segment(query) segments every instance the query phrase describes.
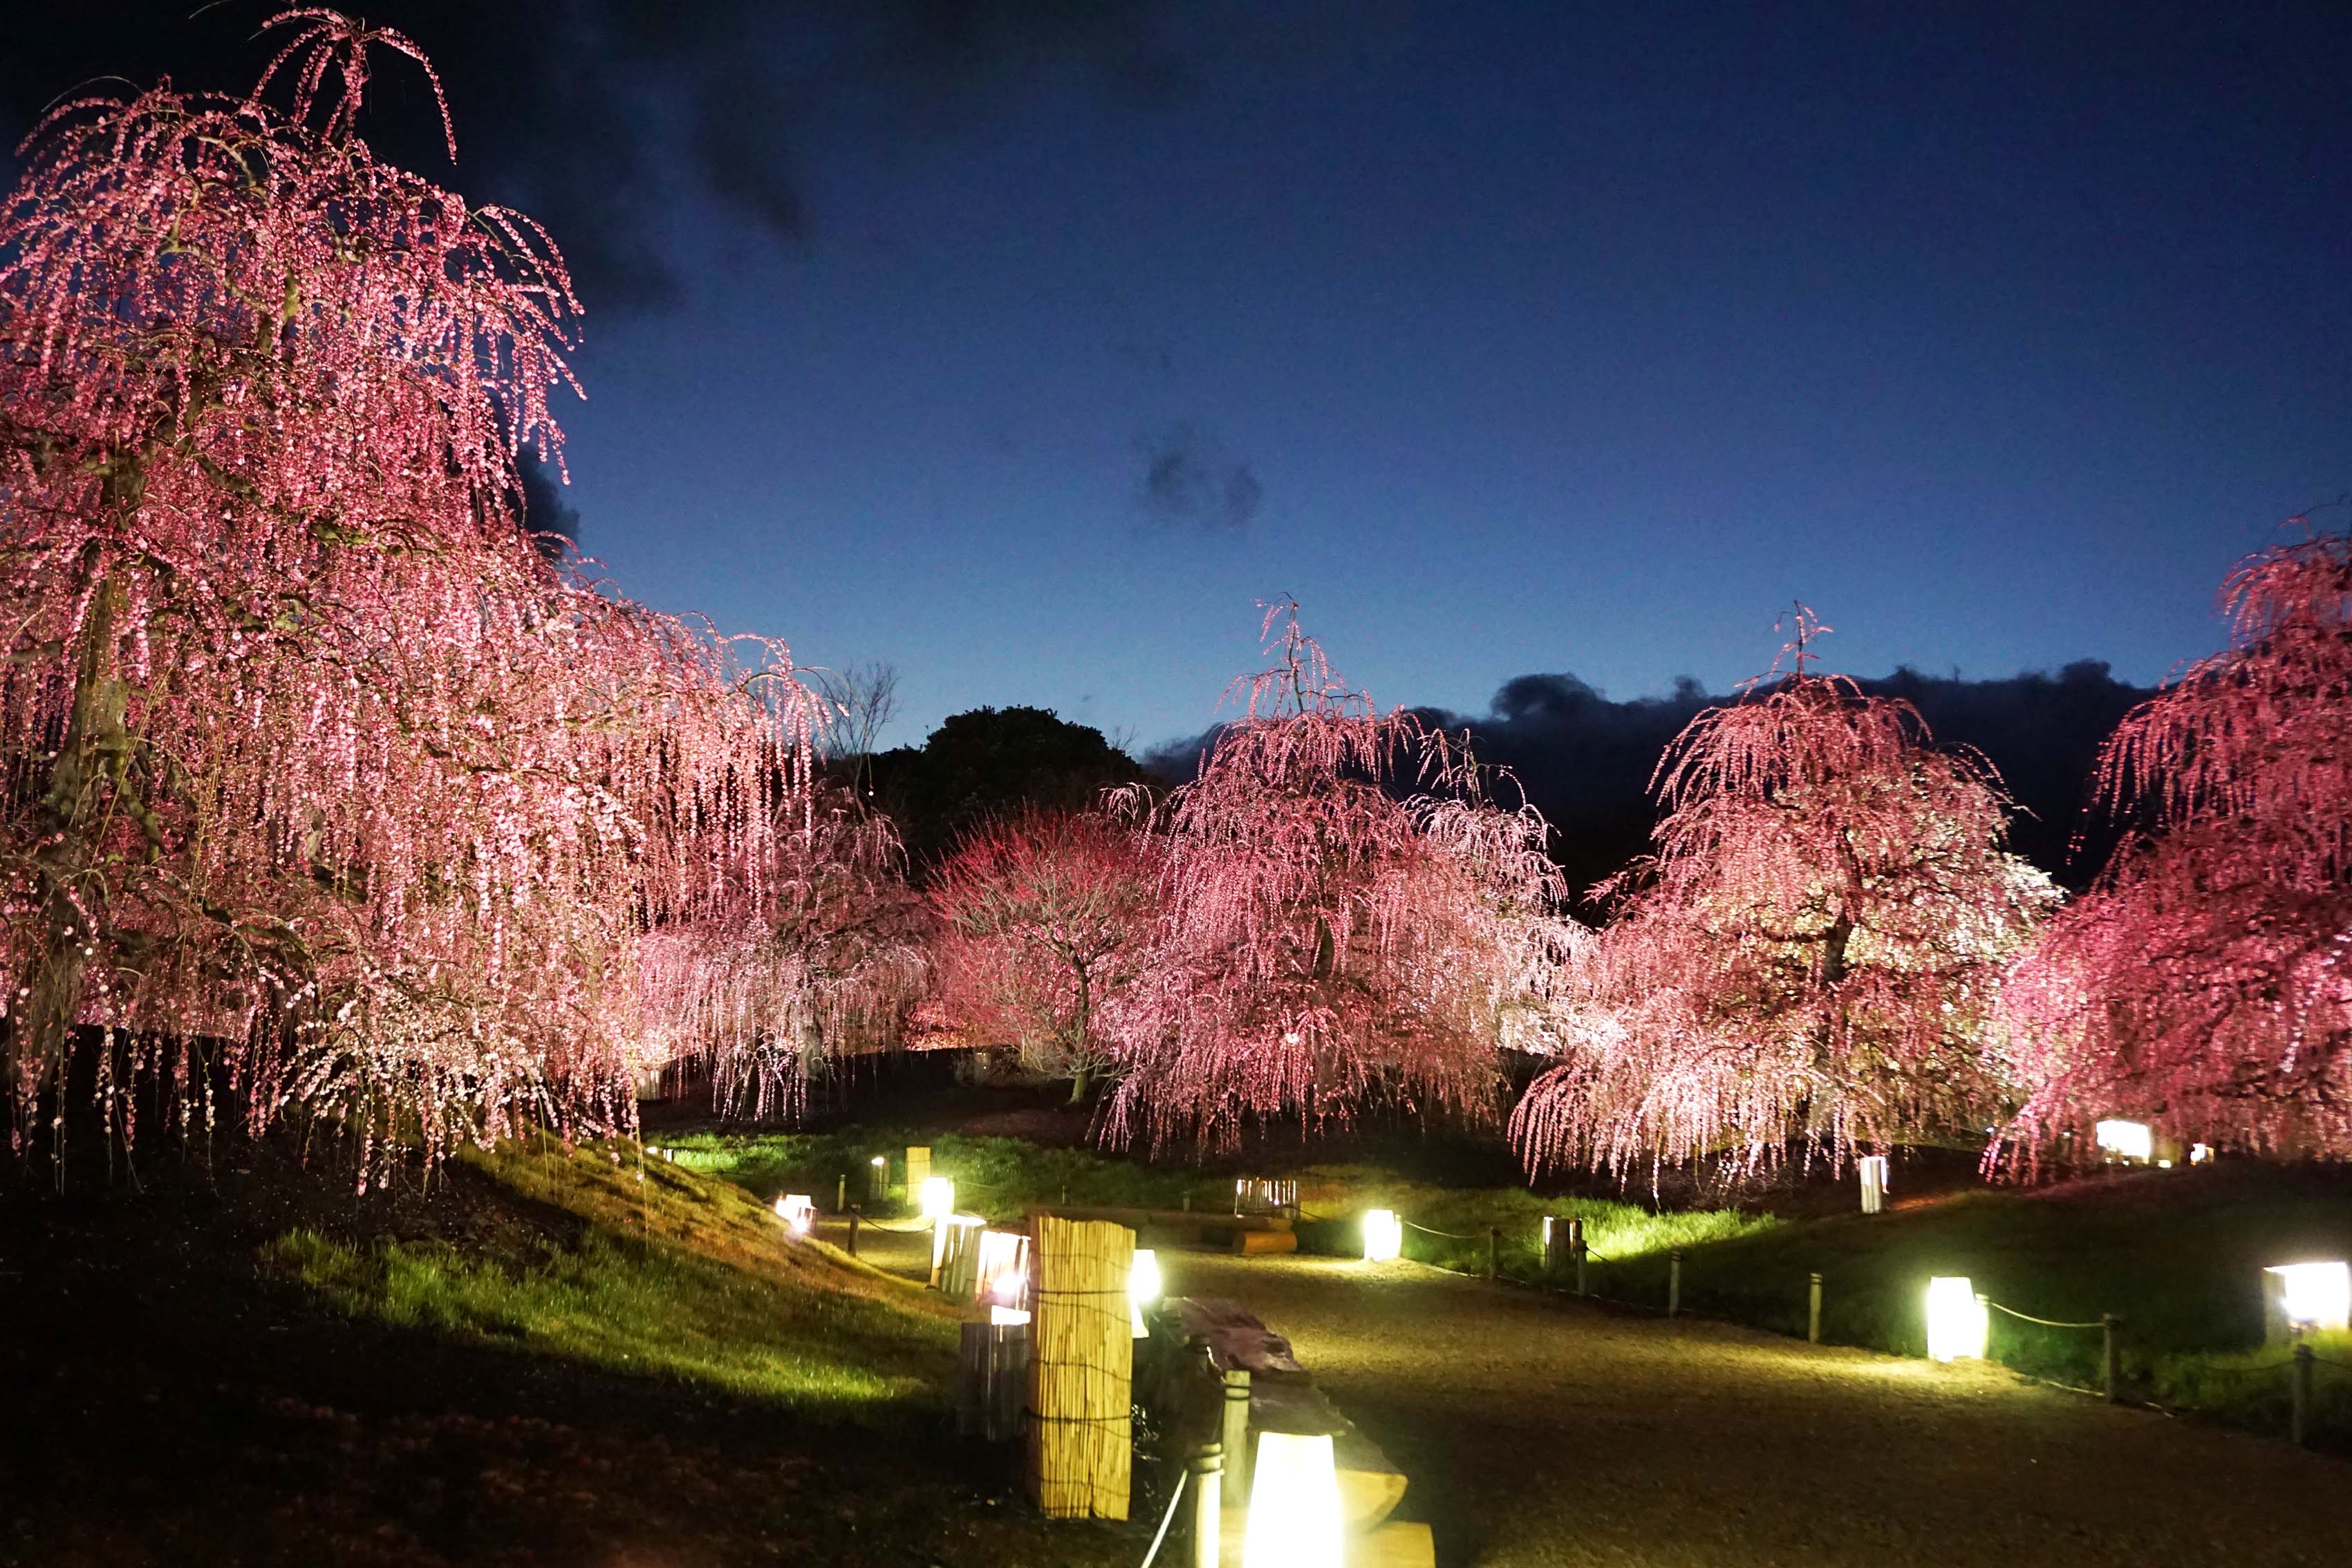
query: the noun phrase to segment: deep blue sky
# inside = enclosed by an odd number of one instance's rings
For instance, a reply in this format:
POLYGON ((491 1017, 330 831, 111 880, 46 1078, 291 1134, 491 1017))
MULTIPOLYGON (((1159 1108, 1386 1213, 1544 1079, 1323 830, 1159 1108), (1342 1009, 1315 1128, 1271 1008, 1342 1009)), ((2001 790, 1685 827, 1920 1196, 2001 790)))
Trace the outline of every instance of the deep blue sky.
MULTIPOLYGON (((1682 673, 1720 690, 1771 660, 1775 610, 1801 595, 1835 626, 1834 664, 1992 675, 2095 657, 2141 682, 2213 646, 2216 583, 2288 514, 2352 489, 2347 8, 2106 5, 1181 5, 1127 8, 1073 45, 1023 38, 968 83, 854 71, 810 8, 720 5, 594 123, 636 146, 633 205, 602 216, 667 266, 667 303, 591 274, 586 404, 568 418, 583 542, 636 597, 784 637, 806 661, 890 660, 901 669, 904 740, 963 707, 1033 702, 1148 743, 1202 728, 1223 683, 1254 659, 1256 598, 1293 593, 1346 673, 1383 700, 1476 710, 1513 674, 1567 669, 1621 698, 1664 689, 1682 673), (688 121, 727 94, 721 63, 795 85, 789 125, 719 114, 733 152, 688 121), (789 184, 730 188, 731 157, 789 184)), ((467 77, 464 8, 380 9, 448 58, 459 132, 491 147, 475 184, 529 195, 559 177, 499 148, 533 101, 467 77)))

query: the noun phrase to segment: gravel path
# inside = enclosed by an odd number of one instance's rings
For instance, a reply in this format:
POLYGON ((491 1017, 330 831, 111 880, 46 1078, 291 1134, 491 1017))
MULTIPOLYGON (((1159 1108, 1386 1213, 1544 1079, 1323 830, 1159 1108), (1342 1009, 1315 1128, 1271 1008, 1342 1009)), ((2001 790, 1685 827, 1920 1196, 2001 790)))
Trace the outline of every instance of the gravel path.
POLYGON ((2040 1387, 1992 1368, 1958 1368, 1801 1344, 1719 1324, 1627 1314, 1423 1268, 1319 1258, 1252 1258, 1167 1250, 1160 1255, 1170 1293, 1237 1298, 1290 1340, 1320 1384, 1412 1478, 1402 1516, 1433 1524, 1441 1566, 1620 1564, 1734 1568, 1749 1565, 2116 1564, 2148 1568, 2352 1563, 2352 1467, 2263 1440, 2040 1387))

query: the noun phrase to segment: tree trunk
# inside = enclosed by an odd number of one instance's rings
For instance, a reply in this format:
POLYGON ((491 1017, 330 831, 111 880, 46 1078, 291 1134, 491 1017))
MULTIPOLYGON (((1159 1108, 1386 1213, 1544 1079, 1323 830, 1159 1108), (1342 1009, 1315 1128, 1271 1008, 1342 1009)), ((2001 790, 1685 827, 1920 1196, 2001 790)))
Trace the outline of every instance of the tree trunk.
POLYGON ((115 671, 113 641, 121 590, 109 581, 95 589, 80 641, 73 703, 50 777, 50 788, 37 808, 43 844, 36 855, 47 912, 46 940, 8 1034, 10 1066, 16 1085, 37 1089, 58 1079, 104 913, 93 889, 81 886, 128 766, 130 744, 126 724, 127 688, 115 671))

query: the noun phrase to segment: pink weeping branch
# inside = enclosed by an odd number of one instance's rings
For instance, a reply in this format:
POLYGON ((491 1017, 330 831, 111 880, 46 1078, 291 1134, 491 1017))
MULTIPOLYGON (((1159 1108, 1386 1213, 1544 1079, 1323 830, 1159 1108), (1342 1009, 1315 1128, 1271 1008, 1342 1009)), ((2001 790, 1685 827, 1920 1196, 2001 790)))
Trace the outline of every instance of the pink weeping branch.
POLYGON ((1478 1119, 1495 1114, 1501 1047, 1542 1032, 1559 954, 1574 947, 1581 931, 1557 914, 1565 889, 1543 849, 1548 827, 1532 809, 1505 810, 1487 798, 1478 769, 1457 742, 1401 710, 1384 715, 1340 681, 1286 601, 1270 608, 1265 625, 1275 666, 1236 685, 1244 713, 1213 742, 1195 777, 1154 808, 1133 801, 1161 849, 1160 919, 1136 984, 1117 1002, 1109 1026, 1122 1079, 1109 1109, 1112 1139, 1231 1144, 1250 1123, 1291 1119, 1312 1129, 1344 1124, 1372 1102, 1478 1119))
POLYGON ((1511 1133, 1531 1169, 1580 1164, 1625 1175, 1633 1166, 1714 1159, 1739 1173, 1778 1162, 1791 1140, 1832 1160, 1926 1131, 1978 1128, 2002 1105, 2003 1079, 1986 1036, 2004 964, 2057 898, 2044 876, 2003 848, 2009 801, 1989 764, 1970 752, 1939 750, 1907 703, 1864 696, 1848 679, 1807 670, 1806 643, 1824 629, 1801 606, 1795 674, 1762 677, 1742 700, 1699 714, 1662 758, 1654 784, 1664 809, 1653 853, 1600 889, 1613 918, 1573 963, 1558 1064, 1536 1081, 1512 1117, 1511 1133))
POLYGON ((128 1139, 145 1104, 209 1123, 228 1094, 257 1127, 295 1110, 340 1119, 376 1161, 551 1124, 570 1135, 633 1126, 629 1077, 652 1053, 717 1048, 772 1002, 747 990, 752 959, 655 962, 663 939, 694 930, 736 933, 722 952, 773 952, 835 853, 865 877, 876 860, 827 828, 811 771, 818 708, 780 645, 731 640, 618 598, 544 559, 517 527, 515 452, 527 443, 561 460, 549 393, 566 386, 578 310, 561 257, 535 226, 378 162, 356 131, 367 47, 408 44, 306 10, 287 15, 295 109, 170 91, 66 105, 36 131, 0 215, 0 1036, 18 1147, 54 1110, 76 1053, 97 1053, 109 1122, 128 1139))
POLYGON ((2053 921, 2012 977, 2000 1008, 2025 1102, 1988 1156, 1988 1166, 2033 1172, 2068 1134, 2086 1141, 2099 1118, 2144 1117, 2178 1139, 2285 1153, 2340 1157, 2352 1152, 2352 542, 2317 535, 2257 552, 2231 572, 2221 597, 2232 633, 2228 649, 2196 664, 2126 720, 2101 756, 2098 784, 2110 805, 2148 808, 2153 833, 2121 847, 2096 887, 2053 921))

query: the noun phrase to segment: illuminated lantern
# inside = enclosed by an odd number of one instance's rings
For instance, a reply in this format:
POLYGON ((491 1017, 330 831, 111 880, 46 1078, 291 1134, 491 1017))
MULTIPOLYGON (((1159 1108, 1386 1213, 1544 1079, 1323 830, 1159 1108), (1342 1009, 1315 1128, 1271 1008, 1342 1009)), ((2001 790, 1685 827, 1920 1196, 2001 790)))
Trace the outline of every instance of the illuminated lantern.
POLYGON ((2097 1121, 2095 1131, 2097 1146, 2111 1158, 2145 1163, 2149 1162, 2153 1155, 2153 1135, 2148 1124, 2132 1121, 2110 1119, 2097 1121))
POLYGON ((2200 1142, 2191 1144, 2189 1157, 2191 1164, 2198 1164, 2210 1162, 2213 1156, 2213 1151, 2210 1145, 2200 1142))
POLYGON ((955 1209, 955 1188, 952 1179, 942 1177, 927 1177, 919 1185, 921 1218, 938 1222, 953 1214, 955 1209))
POLYGON ((934 1222, 934 1240, 930 1283, 936 1289, 943 1286, 943 1276, 953 1256, 972 1244, 969 1234, 986 1225, 982 1216, 948 1214, 938 1217, 934 1222))
POLYGON ((1883 1211, 1885 1195, 1889 1186, 1889 1163, 1886 1155, 1862 1156, 1856 1162, 1860 1183, 1862 1213, 1874 1215, 1883 1211))
POLYGON ((1973 1291, 1968 1277, 1938 1277, 1932 1279, 1926 1298, 1927 1354, 1935 1361, 1948 1363, 1961 1359, 1980 1359, 1985 1355, 1988 1327, 1988 1310, 1973 1291))
POLYGON ((2352 1268, 2343 1261, 2319 1261, 2272 1267, 2264 1269, 2265 1321, 2269 1339, 2276 1340, 2311 1331, 2341 1331, 2352 1327, 2352 1268))
POLYGON ((1025 1310, 992 1304, 990 1310, 990 1323, 993 1326, 1024 1325, 1031 1322, 1031 1313, 1025 1310))
POLYGON ((981 1234, 975 1268, 975 1287, 977 1298, 995 1305, 1018 1306, 1025 1300, 1026 1268, 1029 1238, 1021 1233, 989 1230, 981 1234))
POLYGON ((1365 1261, 1371 1262, 1394 1260, 1401 1256, 1402 1225, 1391 1210, 1367 1211, 1362 1222, 1365 1261))
POLYGON ((813 1197, 805 1194, 786 1194, 776 1199, 775 1211, 786 1223, 792 1234, 802 1237, 809 1234, 814 1226, 815 1212, 813 1197))
POLYGON ((1244 1568, 1341 1568, 1342 1529, 1339 1495, 1332 1441, 1329 1434, 1304 1435, 1266 1431, 1258 1435, 1251 1476, 1248 1515, 1243 1561, 1244 1568))
POLYGON ((1159 1297, 1162 1288, 1162 1280, 1153 1249, 1139 1248, 1133 1254, 1129 1286, 1132 1338, 1144 1339, 1148 1333, 1142 1316, 1143 1309, 1159 1297))

